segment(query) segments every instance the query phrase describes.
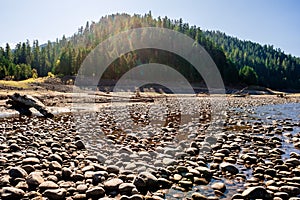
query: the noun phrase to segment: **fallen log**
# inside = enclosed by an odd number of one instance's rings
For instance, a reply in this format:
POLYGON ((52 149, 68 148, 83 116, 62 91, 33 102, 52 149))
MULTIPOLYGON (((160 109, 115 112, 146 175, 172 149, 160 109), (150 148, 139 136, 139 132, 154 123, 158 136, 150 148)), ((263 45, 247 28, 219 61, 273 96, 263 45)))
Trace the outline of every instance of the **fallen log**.
POLYGON ((27 95, 20 95, 19 93, 15 93, 12 95, 8 95, 9 99, 6 103, 11 105, 11 108, 15 109, 21 113, 21 114, 30 115, 31 115, 31 111, 29 109, 32 107, 39 111, 44 117, 51 118, 55 116, 50 112, 50 111, 42 102, 35 98, 31 96, 27 95))

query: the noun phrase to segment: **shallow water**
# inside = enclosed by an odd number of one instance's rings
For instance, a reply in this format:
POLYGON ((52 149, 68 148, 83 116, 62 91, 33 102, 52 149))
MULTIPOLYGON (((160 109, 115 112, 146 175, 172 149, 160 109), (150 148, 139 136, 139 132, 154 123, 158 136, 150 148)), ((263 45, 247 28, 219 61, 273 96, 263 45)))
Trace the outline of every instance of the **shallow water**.
POLYGON ((267 122, 273 122, 271 121, 275 119, 278 120, 290 119, 290 120, 295 122, 299 122, 300 118, 300 103, 289 103, 285 104, 269 105, 264 106, 260 106, 258 107, 254 110, 255 114, 254 116, 258 116, 259 117, 263 120, 267 122))
MULTIPOLYGON (((290 133, 293 135, 300 133, 300 103, 289 103, 287 104, 279 104, 275 105, 261 106, 257 107, 254 111, 256 113, 252 116, 260 118, 264 124, 271 125, 275 123, 278 123, 278 128, 283 128, 284 126, 280 125, 284 123, 291 124, 298 124, 294 126, 292 131, 285 131, 282 133, 290 133)), ((290 152, 295 152, 300 153, 300 149, 296 149, 293 145, 291 138, 287 137, 283 135, 275 135, 278 137, 282 139, 282 149, 286 152, 282 155, 282 159, 285 160, 289 158, 290 152)))
MULTIPOLYGON (((293 135, 300 133, 300 103, 290 103, 286 104, 268 105, 245 109, 233 109, 238 116, 244 116, 248 121, 255 122, 257 121, 262 122, 262 125, 271 125, 276 122, 278 124, 278 128, 282 128, 284 123, 290 124, 294 124, 292 131, 285 131, 282 133, 290 133, 293 135)), ((215 182, 225 182, 227 189, 223 196, 219 196, 219 199, 226 200, 231 199, 231 196, 237 193, 237 190, 241 190, 245 189, 244 184, 246 182, 239 182, 235 179, 229 179, 222 177, 218 180, 213 178, 208 185, 194 186, 192 191, 187 192, 183 192, 176 190, 170 189, 166 197, 168 199, 176 199, 191 198, 192 193, 196 191, 201 193, 207 196, 215 196, 214 191, 210 186, 215 182)), ((281 149, 286 152, 282 155, 282 159, 285 160, 289 158, 290 152, 295 152, 300 153, 300 150, 295 148, 290 138, 283 135, 275 135, 282 139, 282 145, 281 149)), ((236 166, 240 171, 246 175, 247 179, 252 178, 252 169, 247 169, 242 165, 236 164, 236 166)))

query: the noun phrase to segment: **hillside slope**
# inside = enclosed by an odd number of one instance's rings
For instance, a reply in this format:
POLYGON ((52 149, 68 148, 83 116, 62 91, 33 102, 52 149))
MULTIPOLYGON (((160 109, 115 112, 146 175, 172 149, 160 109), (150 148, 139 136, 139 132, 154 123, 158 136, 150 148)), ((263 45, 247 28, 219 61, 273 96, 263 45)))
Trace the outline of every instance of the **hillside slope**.
MULTIPOLYGON (((225 83, 232 86, 243 85, 260 85, 275 89, 300 89, 300 59, 286 54, 279 49, 274 49, 273 46, 262 45, 248 41, 242 41, 238 39, 217 31, 204 31, 197 27, 184 23, 182 19, 175 20, 164 17, 153 18, 150 12, 144 15, 115 14, 103 17, 97 22, 87 22, 85 26, 78 29, 78 32, 69 37, 64 36, 54 42, 50 41, 46 44, 40 46, 37 40, 33 42, 33 46, 31 46, 29 41, 17 44, 14 50, 7 44, 6 48, 0 48, 0 79, 9 79, 20 80, 28 78, 32 76, 47 76, 48 71, 60 76, 75 75, 86 57, 98 44, 113 35, 129 29, 144 27, 158 27, 171 29, 186 34, 204 47, 211 56, 219 69, 225 83)), ((152 62, 161 63, 175 68, 191 82, 203 82, 202 78, 188 62, 180 57, 169 52, 153 49, 143 49, 130 52, 115 60, 106 71, 103 78, 117 80, 128 70, 138 65, 152 62)))

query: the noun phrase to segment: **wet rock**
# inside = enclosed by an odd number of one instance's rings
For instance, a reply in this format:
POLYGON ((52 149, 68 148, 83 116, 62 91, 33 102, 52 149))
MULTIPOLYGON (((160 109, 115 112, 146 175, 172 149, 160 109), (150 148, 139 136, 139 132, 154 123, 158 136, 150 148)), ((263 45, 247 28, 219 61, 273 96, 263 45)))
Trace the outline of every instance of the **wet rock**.
POLYGON ((61 165, 63 161, 63 160, 60 155, 56 154, 52 154, 49 156, 49 160, 52 161, 56 161, 60 163, 61 165))
POLYGON ((265 174, 266 174, 272 177, 275 177, 277 172, 276 171, 275 169, 267 169, 266 171, 265 169, 265 174))
POLYGON ((146 185, 150 191, 155 191, 159 188, 158 179, 152 174, 148 172, 143 172, 139 174, 139 177, 143 179, 146 184, 146 185))
POLYGON ((24 181, 20 181, 15 187, 19 189, 23 189, 21 190, 26 191, 28 190, 28 184, 24 181))
POLYGON ((86 194, 76 194, 71 198, 74 200, 86 200, 86 194))
POLYGON ((195 169, 191 168, 189 170, 189 174, 191 174, 196 177, 200 177, 201 175, 199 171, 195 169))
POLYGON ((211 188, 215 190, 216 190, 220 191, 224 193, 226 190, 226 185, 225 184, 221 182, 217 182, 217 183, 212 184, 211 188))
POLYGON ((129 195, 133 192, 132 191, 135 187, 135 185, 131 183, 123 183, 119 185, 119 191, 121 195, 129 195))
POLYGON ((133 170, 134 169, 138 167, 133 163, 129 163, 125 166, 125 170, 133 170))
POLYGON ((5 175, 1 177, 0 178, 0 185, 1 187, 6 186, 8 186, 10 183, 10 176, 9 175, 5 175))
POLYGON ((85 179, 83 174, 75 173, 76 174, 72 174, 71 179, 76 182, 77 181, 83 181, 85 179))
POLYGON ((76 145, 77 149, 82 150, 80 149, 85 149, 85 147, 84 143, 80 140, 79 140, 75 142, 75 147, 76 145))
POLYGON ((53 175, 50 175, 47 177, 47 181, 52 181, 56 183, 57 181, 58 183, 58 176, 53 175))
POLYGON ((194 156, 199 153, 199 150, 197 148, 191 147, 187 149, 186 148, 186 153, 192 156, 194 156))
POLYGON ((158 183, 161 187, 163 189, 169 189, 172 185, 173 184, 172 181, 170 181, 164 178, 158 178, 158 183))
POLYGON ((114 178, 109 180, 105 182, 104 181, 104 186, 105 190, 111 191, 118 190, 120 184, 124 183, 123 182, 121 179, 117 178, 114 178))
POLYGON ((163 160, 163 164, 167 166, 172 165, 176 165, 177 163, 177 161, 173 159, 169 158, 164 158, 163 160))
POLYGON ((81 184, 76 187, 76 188, 78 192, 83 194, 84 193, 87 191, 88 187, 86 184, 81 184))
POLYGON ((106 180, 107 176, 108 178, 108 173, 105 171, 96 171, 98 172, 94 172, 92 176, 93 182, 95 184, 97 184, 105 180, 106 180))
POLYGON ((4 157, 1 157, 0 155, 0 166, 4 166, 8 163, 8 159, 4 157))
POLYGON ((49 198, 49 200, 61 200, 65 199, 66 194, 66 190, 64 189, 50 189, 46 190, 43 194, 43 196, 49 198))
POLYGON ((247 162, 251 164, 253 164, 257 163, 257 157, 253 156, 254 155, 245 154, 241 156, 241 160, 242 159, 247 162))
POLYGON ((176 169, 178 172, 188 172, 188 168, 185 166, 177 166, 176 169))
POLYGON ((279 191, 288 193, 288 194, 292 196, 296 196, 300 194, 300 189, 299 187, 291 186, 281 186, 279 189, 279 191))
POLYGON ((268 193, 266 189, 265 188, 261 186, 256 186, 258 187, 251 187, 245 190, 242 194, 243 197, 251 199, 266 199, 268 197, 268 193))
POLYGON ((9 173, 10 177, 15 178, 25 178, 29 175, 27 173, 23 168, 19 167, 14 167, 10 169, 8 173, 9 173))
POLYGON ((58 170, 60 171, 62 168, 62 167, 59 162, 55 161, 53 161, 49 164, 49 168, 51 171, 58 170))
POLYGON ((40 184, 44 182, 44 180, 42 176, 41 177, 40 173, 36 172, 31 172, 33 173, 30 173, 26 179, 26 181, 30 188, 31 187, 36 187, 40 185, 40 184))
POLYGON ((89 155, 87 157, 86 155, 86 160, 89 160, 94 162, 98 161, 98 160, 97 156, 89 155))
POLYGON ((300 177, 293 177, 291 181, 295 183, 300 183, 300 177))
POLYGON ((204 178, 194 177, 194 183, 198 185, 207 185, 209 182, 204 178))
POLYGON ((240 194, 234 194, 231 199, 232 200, 242 200, 246 198, 242 195, 240 194))
POLYGON ((51 181, 46 181, 44 182, 39 185, 39 189, 42 191, 44 191, 48 189, 56 189, 60 187, 55 183, 51 181))
POLYGON ((275 194, 274 192, 274 197, 280 197, 282 199, 289 199, 289 194, 285 192, 276 192, 275 194))
POLYGON ((288 165, 296 166, 300 165, 300 160, 296 158, 291 158, 289 160, 288 158, 285 162, 287 166, 288 165))
POLYGON ((104 196, 105 194, 105 190, 101 187, 97 186, 95 187, 89 188, 86 192, 86 197, 88 198, 92 198, 92 199, 96 198, 100 198, 104 196))
POLYGON ((92 166, 94 166, 96 171, 105 171, 106 169, 107 168, 97 163, 91 163, 92 166))
POLYGON ((289 126, 283 126, 283 128, 282 126, 283 130, 289 131, 293 131, 293 127, 289 126))
POLYGON ((117 173, 118 175, 120 170, 118 166, 113 165, 109 165, 109 167, 108 165, 106 171, 109 173, 113 173, 117 175, 117 173))
MULTIPOLYGON (((143 200, 144 199, 142 195, 136 194, 131 196, 122 195, 120 198, 120 200, 143 200)), ((152 199, 154 199, 153 196, 152 199)))
POLYGON ((21 150, 22 148, 17 144, 14 143, 10 145, 9 148, 12 152, 16 152, 21 150))
POLYGON ((135 185, 139 192, 143 193, 141 194, 146 194, 148 190, 146 182, 143 178, 139 177, 136 177, 134 180, 133 184, 135 185))
POLYGON ((174 174, 173 180, 176 182, 181 180, 182 178, 183 177, 179 174, 174 174))
POLYGON ((64 182, 66 181, 61 181, 63 182, 59 182, 59 184, 58 184, 60 188, 63 188, 68 189, 66 188, 70 189, 70 187, 72 191, 75 192, 76 190, 76 184, 74 182, 68 181, 64 182))
MULTIPOLYGON (((210 196, 206 198, 209 200, 218 200, 220 199, 216 196, 210 196)), ((223 195, 225 194, 221 194, 219 195, 223 195)), ((218 195, 218 194, 217 193, 217 195, 218 195)))
POLYGON ((95 169, 95 167, 91 165, 87 166, 86 166, 80 170, 83 172, 92 171, 96 170, 95 169))
POLYGON ((195 169, 200 172, 202 178, 206 178, 204 179, 209 180, 211 179, 213 174, 211 170, 209 168, 200 166, 201 167, 196 167, 195 169))
MULTIPOLYGON (((164 200, 164 198, 158 195, 153 195, 149 198, 151 199, 156 200, 164 200)), ((146 195, 145 198, 145 199, 149 199, 146 195)))
POLYGON ((35 171, 35 167, 32 165, 23 165, 22 167, 29 175, 30 173, 35 171))
POLYGON ((71 169, 64 167, 62 170, 62 178, 65 180, 70 178, 72 174, 72 173, 71 169))
POLYGON ((18 200, 22 198, 24 196, 25 192, 22 190, 17 188, 11 187, 4 187, 3 189, 2 187, 1 195, 1 199, 6 200, 18 200))
POLYGON ((207 200, 207 197, 200 193, 196 192, 192 194, 192 200, 207 200))
POLYGON ((289 171, 289 169, 287 165, 278 165, 274 166, 275 171, 276 170, 283 171, 289 171))
POLYGON ((22 162, 23 165, 30 164, 34 164, 32 165, 36 164, 39 164, 40 162, 41 161, 37 158, 33 157, 28 157, 30 158, 25 158, 22 162))
POLYGON ((238 173, 239 173, 239 171, 233 164, 227 163, 222 163, 221 162, 220 167, 223 172, 228 172, 234 175, 238 173))
POLYGON ((187 180, 182 180, 178 182, 181 187, 186 188, 190 188, 194 185, 193 184, 191 181, 187 180))
POLYGON ((35 191, 31 191, 29 192, 24 195, 24 199, 37 200, 44 200, 44 199, 40 193, 35 191))
POLYGON ((267 189, 271 191, 275 192, 279 191, 279 187, 275 186, 267 186, 267 189))

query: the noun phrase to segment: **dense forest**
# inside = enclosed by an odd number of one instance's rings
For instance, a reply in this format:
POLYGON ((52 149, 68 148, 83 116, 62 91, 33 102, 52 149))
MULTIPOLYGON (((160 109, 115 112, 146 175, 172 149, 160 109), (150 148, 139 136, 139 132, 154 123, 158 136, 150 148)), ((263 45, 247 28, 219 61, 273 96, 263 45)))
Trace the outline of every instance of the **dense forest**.
MULTIPOLYGON (((227 58, 234 62, 235 65, 238 69, 244 75, 243 70, 250 67, 257 75, 257 83, 264 86, 268 87, 277 88, 300 88, 300 59, 286 54, 280 49, 276 49, 271 45, 263 45, 249 41, 242 41, 237 38, 228 36, 225 34, 218 31, 205 31, 204 34, 209 40, 213 41, 216 45, 222 49, 225 54, 227 58)), ((244 80, 242 76, 242 80, 244 80)))
MULTIPOLYGON (((85 26, 80 27, 76 33, 70 37, 63 37, 54 41, 50 41, 46 44, 41 45, 36 39, 31 46, 30 41, 18 43, 13 49, 7 43, 5 48, 0 47, 0 79, 20 80, 35 77, 47 76, 49 72, 58 76, 75 75, 84 59, 100 42, 117 33, 130 29, 142 27, 160 27, 178 31, 187 35, 203 46, 215 62, 220 71, 226 85, 259 85, 279 89, 300 89, 300 59, 291 55, 287 55, 279 49, 275 49, 272 45, 262 45, 248 41, 243 41, 220 32, 210 31, 204 31, 197 27, 184 23, 182 19, 174 20, 164 17, 153 18, 150 12, 144 15, 138 15, 118 14, 102 17, 99 22, 87 22, 85 26)), ((165 64, 173 67, 178 70, 191 82, 201 82, 202 78, 188 62, 180 57, 169 52, 154 50, 156 49, 144 49, 130 52, 122 56, 113 62, 106 72, 104 78, 109 79, 117 79, 130 68, 145 63, 153 62, 165 64)))

